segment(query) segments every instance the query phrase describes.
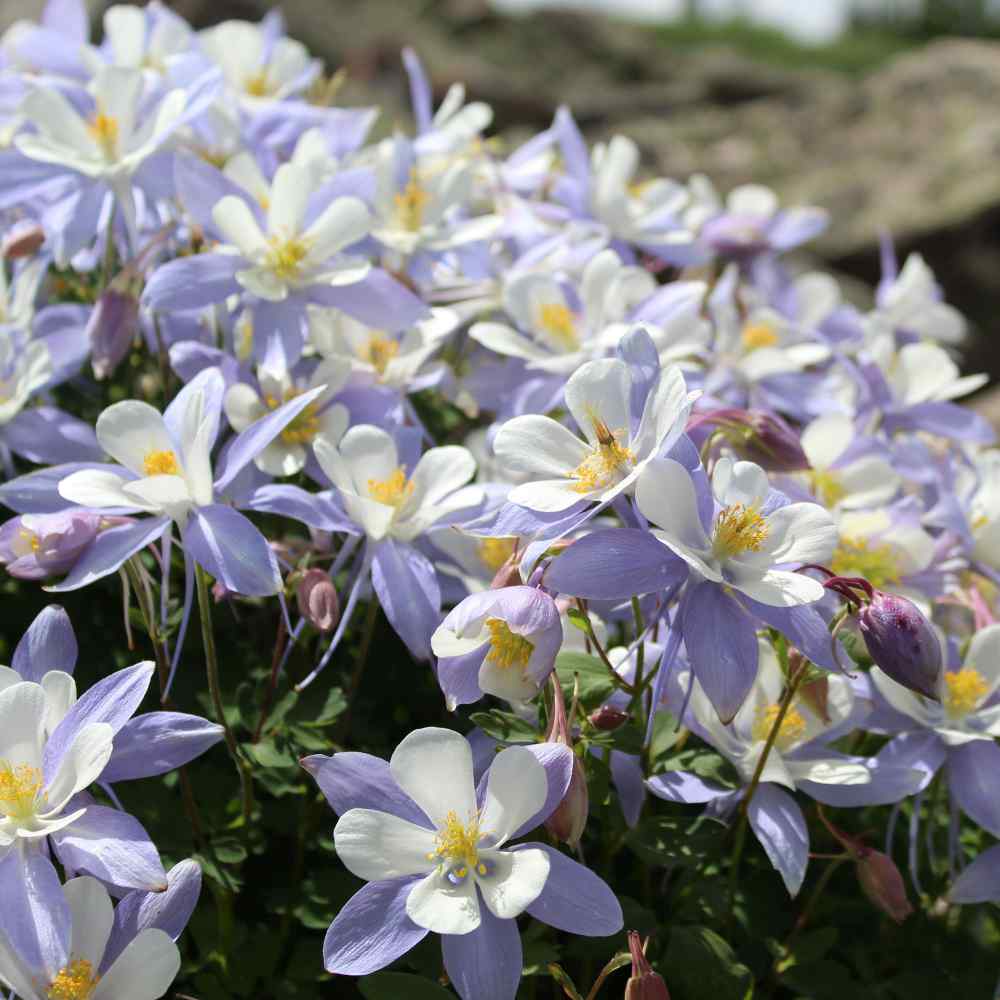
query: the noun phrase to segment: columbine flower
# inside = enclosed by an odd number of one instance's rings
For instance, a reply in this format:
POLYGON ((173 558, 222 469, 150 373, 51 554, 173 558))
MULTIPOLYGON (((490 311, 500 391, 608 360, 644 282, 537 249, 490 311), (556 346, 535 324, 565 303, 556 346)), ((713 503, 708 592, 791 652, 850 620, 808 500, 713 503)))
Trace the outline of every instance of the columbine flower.
POLYGON ((327 933, 324 952, 328 972, 361 976, 387 966, 432 931, 443 935, 444 964, 462 1000, 514 1000, 521 972, 521 942, 514 919, 524 911, 553 926, 578 934, 605 936, 621 928, 621 909, 606 885, 591 872, 554 849, 541 844, 507 845, 542 822, 562 799, 570 779, 572 756, 567 748, 551 744, 506 748, 490 763, 483 796, 477 796, 471 748, 463 736, 447 730, 428 728, 411 733, 396 749, 388 765, 374 757, 350 753, 311 757, 302 761, 340 816, 334 835, 338 855, 351 872, 369 881, 343 908, 327 933))
POLYGON ((91 512, 72 510, 53 514, 21 515, 6 522, 0 527, 0 560, 12 576, 23 579, 43 579, 49 576, 67 572, 97 535, 102 523, 100 515, 91 512))
MULTIPOLYGON (((22 913, 23 925, 16 930, 8 927, 0 931, 0 980, 23 1000, 156 1000, 166 993, 180 969, 180 953, 171 935, 153 920, 145 920, 130 933, 115 924, 119 918, 106 889, 90 877, 73 878, 62 887, 54 868, 46 858, 36 855, 31 862, 31 877, 28 883, 29 906, 46 916, 44 931, 30 920, 31 911, 22 913)), ((118 908, 135 906, 128 896, 118 908)), ((168 920, 178 913, 163 913, 168 920)))
POLYGON ((951 344, 959 343, 965 337, 966 323, 961 314, 942 300, 941 291, 932 272, 920 254, 912 253, 908 256, 901 271, 897 275, 895 256, 890 247, 884 255, 884 273, 878 289, 877 308, 866 317, 866 325, 871 332, 888 331, 901 333, 920 339, 929 338, 951 344))
POLYGON ((431 637, 431 647, 438 659, 437 676, 450 709, 479 700, 483 694, 491 694, 513 702, 527 701, 537 693, 551 672, 562 641, 562 626, 559 609, 549 595, 535 587, 513 586, 468 596, 450 612, 431 637))
POLYGON ((493 446, 499 462, 514 473, 545 478, 515 486, 509 495, 510 502, 538 511, 561 511, 583 501, 605 503, 631 488, 647 464, 676 440, 682 432, 696 395, 687 392, 683 377, 675 367, 665 369, 647 399, 637 429, 633 430, 630 396, 633 382, 627 365, 619 359, 603 359, 585 364, 566 382, 565 403, 584 436, 584 441, 555 420, 538 414, 515 417, 500 428, 493 446))

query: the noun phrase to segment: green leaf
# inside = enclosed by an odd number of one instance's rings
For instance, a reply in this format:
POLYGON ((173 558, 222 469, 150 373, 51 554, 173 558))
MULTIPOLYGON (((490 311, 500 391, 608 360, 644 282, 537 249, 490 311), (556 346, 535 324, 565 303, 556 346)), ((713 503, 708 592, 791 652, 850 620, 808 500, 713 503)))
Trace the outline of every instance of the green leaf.
POLYGON ((670 970, 670 989, 686 1000, 744 1000, 753 979, 750 970, 738 960, 731 946, 716 932, 705 926, 682 926, 673 928, 663 967, 670 970))
POLYGON ((273 740, 263 740, 256 744, 244 744, 243 749, 250 758, 261 767, 268 768, 291 768, 296 766, 297 762, 294 756, 285 749, 279 748, 273 740))
POLYGON ((567 612, 567 617, 571 624, 583 632, 589 635, 590 631, 590 623, 588 618, 577 608, 570 608, 567 612))
POLYGON ((683 733, 683 728, 678 725, 678 721, 673 714, 665 710, 661 710, 656 713, 653 724, 652 738, 650 744, 650 761, 654 763, 675 745, 683 733))
POLYGON ((651 815, 644 818, 626 837, 626 842, 636 855, 648 864, 660 867, 677 865, 688 866, 697 866, 718 854, 724 835, 724 830, 709 820, 692 822, 688 816, 651 815))
POLYGON ((615 682, 606 666, 598 657, 575 651, 568 651, 559 654, 556 659, 556 671, 567 699, 571 697, 574 689, 575 677, 579 677, 579 701, 588 711, 597 707, 607 699, 615 688, 615 682))
POLYGON ((411 974, 391 972, 379 972, 364 978, 358 984, 362 995, 369 1000, 428 1000, 454 1000, 454 995, 443 987, 425 978, 411 974))
POLYGON ((528 723, 514 714, 495 709, 485 712, 471 713, 470 720, 488 735, 499 741, 516 743, 535 742, 539 735, 538 731, 528 723))

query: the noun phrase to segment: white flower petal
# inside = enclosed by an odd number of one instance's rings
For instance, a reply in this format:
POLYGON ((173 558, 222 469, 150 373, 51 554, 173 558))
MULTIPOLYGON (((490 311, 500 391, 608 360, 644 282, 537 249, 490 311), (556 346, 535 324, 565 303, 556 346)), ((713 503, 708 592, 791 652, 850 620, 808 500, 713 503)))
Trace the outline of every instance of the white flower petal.
POLYGON ((456 886, 450 885, 436 870, 414 885, 406 900, 406 913, 414 923, 433 932, 441 934, 467 934, 479 927, 481 919, 474 878, 469 877, 456 886))
POLYGON ((530 751, 523 747, 512 746, 502 750, 494 759, 489 768, 485 800, 480 820, 480 832, 497 847, 506 842, 520 826, 537 814, 544 805, 547 794, 547 782, 544 768, 530 751))
POLYGON ((546 416, 530 414, 513 418, 502 425, 494 439, 493 448, 497 460, 505 470, 513 474, 565 478, 588 456, 589 450, 585 444, 563 425, 546 416))
POLYGON ((134 508, 143 510, 156 509, 146 507, 136 497, 130 496, 124 492, 124 486, 132 481, 109 471, 84 469, 74 473, 59 482, 58 491, 63 498, 86 507, 103 508, 134 508))
POLYGON ((62 888, 71 913, 71 934, 70 953, 74 960, 83 959, 90 962, 95 970, 100 966, 111 931, 114 917, 112 904, 107 891, 96 879, 88 876, 71 879, 62 888))
POLYGON ((546 852, 536 847, 510 852, 502 851, 480 852, 480 859, 493 865, 493 872, 487 877, 477 876, 477 883, 487 906, 494 915, 502 919, 513 919, 519 915, 538 898, 544 888, 550 869, 550 859, 546 852))
POLYGON ((98 778, 109 760, 113 747, 113 729, 105 723, 91 723, 81 729, 65 752, 55 775, 45 790, 48 809, 46 815, 56 815, 74 794, 84 790, 98 778))
POLYGON ((75 681, 72 675, 60 670, 53 670, 48 672, 42 677, 41 686, 45 692, 46 700, 45 729, 47 734, 51 734, 77 700, 77 693, 75 681))
POLYGON ((645 518, 662 529, 661 539, 670 546, 675 539, 686 550, 705 552, 712 547, 700 520, 694 484, 686 468, 672 459, 656 459, 647 464, 638 478, 635 495, 637 506, 645 518))
POLYGON ((621 434, 620 443, 624 445, 630 438, 630 400, 631 382, 626 364, 618 359, 602 359, 582 365, 567 382, 564 395, 567 407, 580 428, 592 445, 598 445, 598 425, 621 434))
POLYGON ((301 229, 311 188, 307 171, 291 163, 285 163, 278 167, 272 183, 267 218, 267 231, 269 236, 290 239, 296 237, 301 229))
POLYGON ((309 260, 319 263, 364 238, 370 232, 372 219, 367 207, 360 199, 352 197, 341 197, 332 202, 320 215, 305 232, 304 237, 309 246, 309 260))
POLYGON ((99 982, 92 996, 92 1000, 157 1000, 167 992, 180 970, 180 954, 177 946, 168 934, 159 929, 148 928, 141 931, 126 948, 99 982))
POLYGON ((224 399, 224 411, 231 426, 235 431, 240 432, 254 422, 267 414, 267 409, 255 390, 250 386, 244 383, 234 383, 226 392, 224 399))
POLYGON ((243 255, 250 260, 267 250, 267 244, 256 218, 247 203, 240 197, 233 195, 226 195, 212 209, 213 220, 227 241, 238 248, 243 255))
POLYGON ((467 739, 456 732, 439 728, 430 727, 413 731, 398 745, 390 760, 390 770, 397 783, 420 807, 438 829, 444 829, 449 812, 454 812, 461 823, 467 823, 476 813, 476 803, 472 755, 467 739))
POLYGON ((37 768, 41 766, 44 743, 44 724, 46 709, 45 692, 41 686, 30 682, 19 682, 0 692, 0 760, 6 760, 15 766, 22 765, 37 768))
MULTIPOLYGON (((108 407, 99 416, 96 425, 96 434, 101 447, 122 466, 139 476, 147 474, 144 464, 147 456, 154 452, 174 453, 175 445, 158 410, 146 403, 134 400, 127 400, 108 407)), ((179 462, 180 456, 174 455, 179 462)))
POLYGON ((335 847, 339 858, 352 873, 369 881, 374 881, 427 872, 436 866, 429 856, 435 851, 435 836, 432 831, 391 814, 369 809, 356 808, 348 811, 339 819, 334 832, 335 847))
POLYGON ((929 707, 928 703, 919 695, 895 681, 882 671, 879 667, 875 666, 870 670, 870 676, 877 690, 893 709, 911 718, 925 726, 931 725, 935 714, 929 707))

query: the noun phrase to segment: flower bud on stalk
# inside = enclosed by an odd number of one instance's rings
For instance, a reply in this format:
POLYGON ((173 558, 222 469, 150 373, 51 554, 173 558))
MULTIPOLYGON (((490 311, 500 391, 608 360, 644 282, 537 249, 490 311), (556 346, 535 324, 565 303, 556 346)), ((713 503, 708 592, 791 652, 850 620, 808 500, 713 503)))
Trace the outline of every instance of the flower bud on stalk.
POLYGON ((908 899, 902 876, 892 859, 887 854, 863 846, 856 854, 856 871, 861 888, 872 903, 897 923, 901 923, 914 911, 908 899))
POLYGON ((95 378, 101 380, 110 376, 125 357, 138 328, 139 303, 136 297, 127 291, 119 290, 112 286, 102 293, 94 307, 87 325, 86 333, 91 346, 92 367, 95 378))
POLYGON ((40 249, 45 240, 44 230, 37 223, 25 220, 14 225, 3 237, 0 247, 0 256, 8 260, 20 259, 32 256, 40 249))
POLYGON ((935 700, 939 699, 938 684, 943 666, 941 645, 931 624, 914 603, 904 597, 874 591, 871 601, 861 608, 858 616, 861 632, 869 653, 876 664, 891 678, 909 689, 935 700))
POLYGON ((322 633, 329 633, 335 629, 340 619, 340 609, 339 600, 334 584, 326 572, 318 568, 306 569, 297 586, 297 601, 300 614, 322 633))
POLYGON ((613 706, 605 704, 596 709, 589 717, 590 722, 597 730, 606 732, 615 730, 625 723, 629 717, 627 712, 613 706))
POLYGON ((790 472, 808 470, 810 464, 795 431, 779 416, 764 411, 733 408, 725 408, 706 413, 692 419, 687 428, 689 432, 704 424, 715 428, 714 432, 725 438, 742 458, 756 463, 770 472, 790 472))
MULTIPOLYGON (((586 825, 589 811, 589 795, 585 772, 579 757, 574 752, 572 775, 564 798, 544 823, 550 834, 575 849, 579 843, 586 825)), ((561 742, 572 750, 572 740, 561 686, 557 676, 554 672, 552 676, 553 706, 552 723, 547 737, 548 741, 561 742)))
POLYGON ((625 989, 625 1000, 670 1000, 670 996, 665 982, 661 976, 653 970, 643 951, 639 934, 635 931, 628 931, 628 942, 632 960, 632 972, 625 989))

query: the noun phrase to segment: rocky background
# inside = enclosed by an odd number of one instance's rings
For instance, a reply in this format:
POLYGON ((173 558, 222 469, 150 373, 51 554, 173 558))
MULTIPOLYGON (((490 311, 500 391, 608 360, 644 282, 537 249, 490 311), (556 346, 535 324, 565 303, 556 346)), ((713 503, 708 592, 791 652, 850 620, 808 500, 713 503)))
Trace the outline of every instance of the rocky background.
MULTIPOLYGON (((342 100, 351 103, 378 102, 385 110, 379 127, 384 131, 406 118, 407 92, 398 52, 407 43, 421 53, 441 94, 455 80, 465 81, 470 95, 494 106, 498 133, 514 142, 547 125, 560 102, 568 104, 591 139, 623 131, 640 142, 652 171, 680 177, 703 171, 723 190, 751 179, 774 187, 783 201, 820 204, 832 212, 832 227, 811 249, 820 264, 846 278, 851 295, 863 302, 878 277, 878 236, 884 230, 892 234, 901 255, 919 250, 935 270, 951 301, 969 317, 974 329, 965 350, 967 370, 988 370, 1000 382, 1000 77, 1000 43, 945 39, 901 53, 860 77, 820 68, 792 68, 751 59, 725 44, 675 49, 651 27, 627 25, 577 13, 546 13, 513 20, 492 12, 484 0, 286 0, 282 5, 291 35, 301 39, 333 69, 343 67, 349 73, 342 100)), ((257 19, 272 5, 252 0, 177 0, 172 6, 199 27, 230 17, 257 19)), ((34 13, 40 2, 0 0, 0 25, 34 13)), ((976 403, 993 411, 1000 425, 1000 400, 987 395, 976 403)), ((103 3, 91 0, 97 23, 103 3)))

